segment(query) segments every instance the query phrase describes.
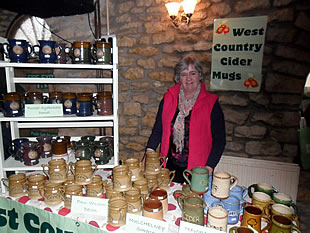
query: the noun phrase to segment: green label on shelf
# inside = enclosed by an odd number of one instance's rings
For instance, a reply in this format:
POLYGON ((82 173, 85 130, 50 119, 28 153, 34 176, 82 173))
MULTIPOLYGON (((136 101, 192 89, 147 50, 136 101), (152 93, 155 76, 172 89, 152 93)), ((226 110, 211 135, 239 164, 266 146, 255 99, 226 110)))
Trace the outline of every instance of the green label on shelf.
POLYGON ((25 104, 25 117, 46 117, 63 116, 63 108, 62 104, 25 104))

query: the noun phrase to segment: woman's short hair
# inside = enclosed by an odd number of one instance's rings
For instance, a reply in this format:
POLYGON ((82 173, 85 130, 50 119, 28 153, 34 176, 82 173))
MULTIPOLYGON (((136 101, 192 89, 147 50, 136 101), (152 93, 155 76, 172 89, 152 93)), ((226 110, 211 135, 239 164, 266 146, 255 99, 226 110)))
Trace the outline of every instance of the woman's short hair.
POLYGON ((176 83, 179 83, 180 81, 180 74, 183 70, 188 69, 190 65, 193 65, 198 72, 200 77, 200 80, 202 80, 203 76, 203 70, 202 66, 200 62, 195 56, 191 55, 186 55, 188 56, 185 56, 176 64, 175 71, 174 79, 176 83))

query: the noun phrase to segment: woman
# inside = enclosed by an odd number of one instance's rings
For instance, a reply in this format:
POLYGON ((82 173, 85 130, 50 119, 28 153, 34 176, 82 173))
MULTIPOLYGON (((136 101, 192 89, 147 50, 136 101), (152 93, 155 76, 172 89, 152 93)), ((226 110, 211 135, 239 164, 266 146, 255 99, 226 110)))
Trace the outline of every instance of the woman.
POLYGON ((146 151, 155 151, 159 144, 161 144, 161 149, 160 154, 167 157, 166 168, 177 171, 173 182, 184 183, 183 171, 187 168, 190 169, 197 166, 206 166, 211 174, 219 161, 224 150, 226 140, 224 116, 216 95, 207 92, 204 84, 202 80, 203 69, 199 61, 192 56, 186 56, 176 65, 174 78, 177 84, 169 89, 165 94, 163 99, 160 104, 153 130, 148 142, 146 151))

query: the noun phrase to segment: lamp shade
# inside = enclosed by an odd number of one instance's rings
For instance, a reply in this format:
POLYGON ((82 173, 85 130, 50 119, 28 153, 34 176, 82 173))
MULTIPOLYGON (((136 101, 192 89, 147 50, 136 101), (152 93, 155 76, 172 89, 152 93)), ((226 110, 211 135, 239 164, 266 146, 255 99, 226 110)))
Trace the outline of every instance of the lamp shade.
POLYGON ((169 2, 171 3, 166 3, 165 5, 168 11, 168 13, 170 17, 173 16, 177 16, 179 11, 179 9, 181 5, 180 3, 176 2, 169 2))
POLYGON ((181 3, 184 10, 184 13, 187 14, 193 14, 195 9, 196 4, 196 0, 185 0, 181 3))

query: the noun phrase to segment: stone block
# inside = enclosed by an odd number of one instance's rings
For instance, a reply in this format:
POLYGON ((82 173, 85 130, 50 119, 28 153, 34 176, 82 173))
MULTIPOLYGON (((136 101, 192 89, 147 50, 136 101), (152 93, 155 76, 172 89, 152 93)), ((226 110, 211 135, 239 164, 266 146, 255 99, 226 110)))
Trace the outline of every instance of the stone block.
POLYGON ((263 139, 267 132, 267 128, 265 127, 260 126, 256 125, 252 125, 254 126, 239 126, 235 127, 234 131, 234 135, 237 137, 241 137, 251 139, 263 139))
POLYGON ((248 0, 241 0, 236 3, 235 6, 234 10, 238 13, 242 13, 248 11, 256 9, 266 9, 270 7, 270 3, 269 0, 262 0, 258 1, 248 0))
POLYGON ((142 116, 141 105, 140 103, 136 103, 135 101, 135 103, 127 102, 128 103, 124 103, 124 110, 123 114, 125 115, 129 115, 129 116, 133 115, 138 116, 142 116))
POLYGON ((162 81, 165 82, 169 82, 173 81, 173 77, 174 77, 173 73, 168 72, 164 71, 160 71, 162 72, 152 72, 148 74, 148 77, 154 80, 162 81))
POLYGON ((248 141, 246 144, 245 148, 245 152, 251 155, 258 155, 273 156, 280 155, 282 151, 281 149, 281 145, 275 141, 267 140, 264 141, 260 140, 258 141, 248 141))

